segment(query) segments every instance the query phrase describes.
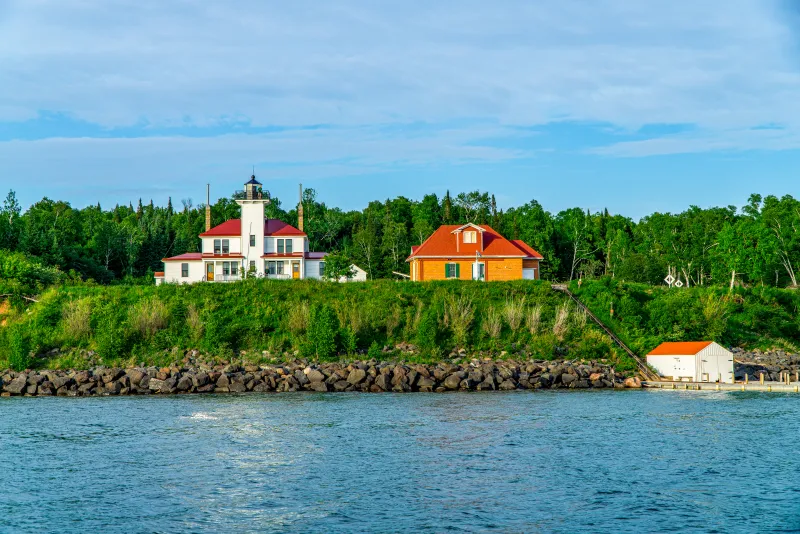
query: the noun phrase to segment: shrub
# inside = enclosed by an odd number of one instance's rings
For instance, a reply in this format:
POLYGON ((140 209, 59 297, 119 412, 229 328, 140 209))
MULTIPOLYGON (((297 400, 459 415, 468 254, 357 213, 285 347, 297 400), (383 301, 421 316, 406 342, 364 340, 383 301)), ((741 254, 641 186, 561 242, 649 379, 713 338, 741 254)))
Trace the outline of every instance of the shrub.
POLYGON ((540 327, 541 323, 542 307, 540 304, 537 304, 532 307, 528 309, 526 317, 526 325, 529 331, 533 335, 538 334, 540 327))
POLYGON ((68 302, 64 309, 63 316, 63 325, 65 336, 70 340, 78 343, 89 338, 91 333, 91 302, 89 298, 84 298, 77 300, 72 300, 68 302))
POLYGON ((16 371, 22 371, 30 367, 32 362, 31 353, 32 348, 30 338, 26 332, 22 324, 16 324, 9 328, 7 336, 9 348, 8 359, 9 366, 16 371))
POLYGON ((449 327, 453 333, 454 340, 457 346, 466 346, 470 327, 474 318, 474 305, 471 297, 466 295, 457 296, 450 294, 445 300, 445 313, 444 317, 445 325, 449 327))
POLYGON ((164 303, 155 297, 151 297, 135 304, 131 310, 130 317, 130 324, 133 330, 137 332, 147 339, 151 338, 160 330, 164 328, 167 324, 169 317, 168 311, 164 303))
POLYGON ((568 304, 564 303, 557 308, 555 320, 553 327, 553 333, 559 340, 563 340, 568 328, 569 315, 570 315, 568 304))
POLYGON ((336 339, 339 328, 337 317, 331 308, 326 305, 318 305, 311 308, 305 343, 302 351, 308 356, 313 356, 322 360, 330 358, 336 354, 337 345, 336 339))
POLYGON ((112 303, 103 307, 100 311, 96 313, 96 324, 94 329, 98 355, 105 360, 112 360, 121 358, 126 355, 128 347, 128 337, 122 321, 119 315, 119 308, 112 303))
POLYGON ((517 299, 511 298, 507 300, 503 309, 503 313, 506 321, 512 333, 516 332, 519 328, 524 318, 524 312, 525 298, 524 297, 517 299))
POLYGON ((346 353, 351 355, 357 353, 357 336, 355 332, 349 327, 345 328, 342 328, 340 333, 343 348, 346 353))
POLYGON ((491 339, 495 339, 499 337, 502 329, 502 319, 501 314, 496 307, 493 306, 488 308, 481 324, 483 330, 491 339))
POLYGON ((310 312, 308 301, 304 301, 297 304, 290 305, 288 315, 287 313, 288 323, 288 328, 291 333, 298 335, 306 331, 308 327, 310 312))
POLYGON ((433 309, 428 309, 421 316, 417 330, 415 340, 417 345, 422 353, 433 356, 440 354, 440 350, 438 342, 438 319, 433 309))
POLYGON ((401 317, 401 310, 398 304, 394 304, 391 309, 390 313, 386 315, 385 325, 387 338, 391 339, 393 337, 395 329, 400 325, 401 317))
POLYGON ((378 341, 373 341, 370 346, 368 350, 367 355, 369 359, 380 360, 382 357, 382 350, 381 346, 376 342, 378 341))
POLYGON ((190 337, 192 341, 196 342, 202 339, 204 331, 204 324, 197 308, 194 304, 189 304, 186 310, 186 321, 190 337))

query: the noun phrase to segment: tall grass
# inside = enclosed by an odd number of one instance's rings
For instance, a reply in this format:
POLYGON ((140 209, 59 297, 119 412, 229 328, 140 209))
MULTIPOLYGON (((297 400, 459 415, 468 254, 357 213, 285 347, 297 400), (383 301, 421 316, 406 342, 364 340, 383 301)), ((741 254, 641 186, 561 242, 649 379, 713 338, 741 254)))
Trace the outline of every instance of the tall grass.
POLYGON ((472 297, 467 295, 457 295, 449 294, 445 300, 444 305, 444 324, 451 329, 455 343, 459 346, 466 346, 470 329, 474 319, 475 309, 473 302, 472 297))
POLYGON ((186 317, 186 321, 189 331, 191 340, 196 342, 202 338, 204 333, 204 324, 197 306, 192 302, 187 308, 186 317))
POLYGON ((87 340, 91 334, 91 316, 92 308, 90 298, 82 298, 68 301, 64 308, 62 323, 66 337, 76 343, 80 343, 87 340))
POLYGON ((501 312, 496 307, 492 306, 487 309, 480 326, 490 339, 497 339, 500 335, 502 328, 502 319, 501 312))
POLYGON ((517 332, 525 316, 525 297, 515 298, 511 298, 507 299, 503 309, 503 314, 511 332, 517 332))
POLYGON ((298 335, 306 331, 308 327, 310 316, 310 309, 307 300, 290 306, 287 316, 288 326, 289 331, 296 335, 298 335))
POLYGON ((531 335, 536 335, 540 332, 542 313, 542 304, 536 304, 528 309, 525 317, 526 321, 526 326, 531 335))
POLYGON ((151 297, 136 303, 130 311, 129 320, 132 329, 147 339, 151 338, 160 330, 166 327, 169 317, 166 305, 162 301, 155 297, 151 297))
POLYGON ((559 340, 563 340, 567 332, 570 314, 569 304, 565 302, 559 306, 556 310, 555 320, 553 326, 553 333, 559 340))

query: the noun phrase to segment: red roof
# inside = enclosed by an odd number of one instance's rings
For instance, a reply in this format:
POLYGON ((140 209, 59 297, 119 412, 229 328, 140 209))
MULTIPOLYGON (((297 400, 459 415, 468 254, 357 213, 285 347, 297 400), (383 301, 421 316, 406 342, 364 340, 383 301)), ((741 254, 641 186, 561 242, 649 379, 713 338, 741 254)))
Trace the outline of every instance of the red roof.
POLYGON ((231 219, 221 224, 214 227, 203 233, 199 234, 200 237, 223 236, 241 236, 241 219, 231 219))
POLYGON ((699 342, 666 342, 662 343, 650 352, 647 356, 654 355, 673 355, 677 356, 682 355, 695 355, 707 347, 713 342, 709 341, 701 341, 699 342))
POLYGON ((441 257, 452 258, 457 257, 474 258, 477 252, 486 257, 508 257, 525 258, 529 257, 541 259, 541 255, 520 240, 513 242, 503 237, 488 225, 474 225, 477 232, 475 244, 464 243, 461 236, 462 230, 470 231, 470 228, 463 225, 442 225, 421 245, 413 248, 408 260, 415 257, 441 257), (483 250, 480 250, 481 244, 481 233, 483 237, 483 250))
POLYGON ((202 259, 202 254, 198 252, 199 253, 185 253, 174 257, 166 258, 162 259, 162 261, 198 261, 202 259))
POLYGON ((265 219, 265 235, 269 236, 273 235, 282 236, 280 235, 289 236, 305 236, 306 234, 298 229, 284 222, 277 219, 265 219))
POLYGON ((155 272, 154 275, 155 278, 163 278, 165 273, 163 272, 155 272))
POLYGON ((539 259, 543 259, 543 256, 524 242, 525 241, 519 240, 511 240, 512 243, 525 253, 531 258, 539 259))
MULTIPOLYGON (((266 236, 305 236, 306 234, 298 229, 284 222, 277 219, 265 219, 264 230, 266 236)), ((214 227, 206 232, 199 234, 202 237, 230 237, 241 236, 241 219, 231 219, 221 224, 214 227)))

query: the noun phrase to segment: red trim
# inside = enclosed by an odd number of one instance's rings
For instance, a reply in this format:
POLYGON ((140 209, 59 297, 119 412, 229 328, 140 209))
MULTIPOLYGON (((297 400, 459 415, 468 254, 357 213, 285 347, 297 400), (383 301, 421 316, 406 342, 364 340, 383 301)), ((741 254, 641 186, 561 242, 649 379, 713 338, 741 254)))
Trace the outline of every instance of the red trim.
POLYGON ((185 253, 174 257, 167 258, 163 258, 162 261, 198 261, 202 259, 202 253, 185 253))
POLYGON ((165 274, 164 272, 155 272, 154 275, 155 278, 163 278, 165 274))

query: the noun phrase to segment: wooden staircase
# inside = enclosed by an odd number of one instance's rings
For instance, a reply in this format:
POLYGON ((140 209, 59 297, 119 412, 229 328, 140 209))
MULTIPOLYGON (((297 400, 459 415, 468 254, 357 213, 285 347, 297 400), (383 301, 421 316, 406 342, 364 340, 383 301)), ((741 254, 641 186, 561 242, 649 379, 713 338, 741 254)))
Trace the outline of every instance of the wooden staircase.
POLYGON ((608 336, 632 358, 636 363, 641 377, 645 380, 657 381, 661 379, 646 365, 646 363, 635 353, 620 339, 614 334, 612 330, 608 327, 597 317, 592 312, 581 300, 570 291, 567 285, 563 284, 552 284, 552 290, 564 293, 575 302, 577 306, 583 310, 608 336))

